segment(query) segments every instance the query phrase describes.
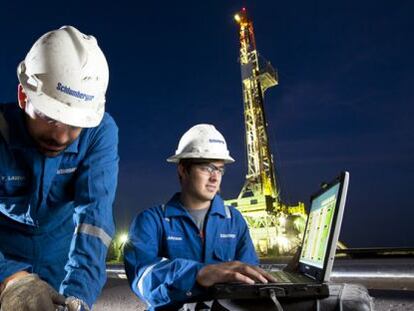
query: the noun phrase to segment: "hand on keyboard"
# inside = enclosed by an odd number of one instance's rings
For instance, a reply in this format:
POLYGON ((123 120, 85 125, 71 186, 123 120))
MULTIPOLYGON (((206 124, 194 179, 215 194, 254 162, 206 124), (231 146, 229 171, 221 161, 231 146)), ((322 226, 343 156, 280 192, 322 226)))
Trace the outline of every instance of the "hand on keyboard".
POLYGON ((197 277, 197 281, 200 285, 204 287, 208 287, 218 283, 240 282, 248 284, 254 284, 258 282, 267 284, 269 282, 275 282, 276 280, 274 277, 262 269, 256 266, 249 265, 238 261, 234 261, 217 264, 207 265, 199 271, 197 277))

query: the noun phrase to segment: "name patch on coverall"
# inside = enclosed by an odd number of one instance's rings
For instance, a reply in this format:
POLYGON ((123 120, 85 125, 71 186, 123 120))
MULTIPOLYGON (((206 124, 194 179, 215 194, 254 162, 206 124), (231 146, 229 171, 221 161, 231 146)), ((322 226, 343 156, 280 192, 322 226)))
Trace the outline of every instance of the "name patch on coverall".
POLYGON ((21 181, 26 180, 26 176, 1 176, 1 181, 21 181))
POLYGON ((182 241, 182 237, 174 236, 168 236, 167 239, 168 240, 182 241))
POLYGON ((232 233, 226 234, 222 234, 224 233, 220 234, 220 238, 227 239, 234 239, 236 238, 236 234, 230 234, 232 233))
POLYGON ((76 171, 77 167, 72 167, 74 168, 61 168, 57 170, 57 174, 60 175, 74 173, 72 172, 76 171))

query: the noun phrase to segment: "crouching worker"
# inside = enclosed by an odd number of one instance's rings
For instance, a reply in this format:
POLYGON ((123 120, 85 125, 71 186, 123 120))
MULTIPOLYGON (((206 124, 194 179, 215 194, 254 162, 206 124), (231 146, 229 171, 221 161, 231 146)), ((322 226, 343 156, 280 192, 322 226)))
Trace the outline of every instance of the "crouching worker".
POLYGON ((164 309, 178 310, 189 298, 193 299, 204 293, 205 289, 216 283, 231 282, 242 282, 250 284, 274 281, 273 277, 257 267, 258 261, 245 221, 239 211, 232 207, 226 206, 218 193, 225 169, 225 164, 234 162, 228 151, 224 137, 212 125, 200 124, 191 128, 182 136, 175 155, 166 160, 177 164, 178 175, 182 191, 176 194, 165 204, 145 210, 134 219, 129 234, 129 241, 124 250, 125 266, 128 278, 133 292, 148 304, 150 310, 164 309))
POLYGON ((115 121, 105 111, 105 95, 108 83, 109 72, 106 60, 94 37, 85 35, 73 27, 66 26, 44 35, 36 42, 18 68, 18 104, 0 104, 0 296, 0 310, 5 311, 54 311, 58 308, 72 310, 88 310, 96 300, 106 280, 105 261, 108 246, 114 233, 112 206, 117 182, 118 162, 117 147, 118 139, 115 121))

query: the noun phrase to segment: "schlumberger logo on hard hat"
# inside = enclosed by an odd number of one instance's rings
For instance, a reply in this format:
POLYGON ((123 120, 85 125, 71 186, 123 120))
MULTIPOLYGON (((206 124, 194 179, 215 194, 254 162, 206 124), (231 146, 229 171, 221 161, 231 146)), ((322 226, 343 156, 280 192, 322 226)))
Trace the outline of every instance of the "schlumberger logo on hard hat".
POLYGON ((175 154, 167 159, 168 162, 176 163, 180 163, 181 160, 188 159, 199 159, 218 160, 222 160, 226 163, 233 163, 234 159, 229 154, 226 142, 223 136, 213 125, 207 124, 197 124, 184 133, 179 142, 175 154))
POLYGON ((73 90, 69 87, 61 84, 62 83, 58 82, 56 89, 71 96, 73 96, 86 101, 90 101, 95 97, 92 95, 90 95, 83 93, 79 91, 73 90))

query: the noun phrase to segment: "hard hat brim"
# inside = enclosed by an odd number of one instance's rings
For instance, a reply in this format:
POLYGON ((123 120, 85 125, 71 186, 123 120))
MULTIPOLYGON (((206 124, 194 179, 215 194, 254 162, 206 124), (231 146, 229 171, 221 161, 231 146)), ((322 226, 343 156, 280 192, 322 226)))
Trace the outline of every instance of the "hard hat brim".
POLYGON ((48 117, 61 123, 76 127, 86 128, 90 128, 98 126, 102 119, 104 114, 104 108, 100 109, 100 110, 72 107, 57 100, 41 92, 32 89, 32 86, 29 86, 23 77, 24 73, 19 72, 18 75, 19 82, 22 84, 24 91, 30 100, 34 107, 36 109, 48 117))
POLYGON ((179 163, 180 160, 185 159, 198 159, 219 160, 223 160, 225 164, 228 164, 236 162, 235 161, 231 156, 223 157, 223 155, 221 155, 207 154, 202 156, 198 153, 195 154, 190 153, 186 154, 174 155, 168 158, 167 157, 167 162, 172 163, 179 163))

